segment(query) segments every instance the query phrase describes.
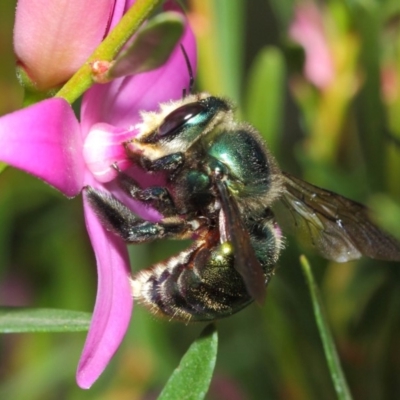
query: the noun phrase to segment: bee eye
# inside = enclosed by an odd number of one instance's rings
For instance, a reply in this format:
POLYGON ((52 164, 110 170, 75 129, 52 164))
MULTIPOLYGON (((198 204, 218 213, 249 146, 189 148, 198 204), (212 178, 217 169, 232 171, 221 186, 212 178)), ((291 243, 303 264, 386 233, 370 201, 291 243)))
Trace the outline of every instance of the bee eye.
POLYGON ((165 117, 163 123, 159 126, 158 131, 158 136, 161 137, 170 136, 174 136, 181 132, 181 128, 185 126, 192 118, 205 111, 205 107, 201 103, 197 102, 195 103, 191 103, 178 108, 165 117))

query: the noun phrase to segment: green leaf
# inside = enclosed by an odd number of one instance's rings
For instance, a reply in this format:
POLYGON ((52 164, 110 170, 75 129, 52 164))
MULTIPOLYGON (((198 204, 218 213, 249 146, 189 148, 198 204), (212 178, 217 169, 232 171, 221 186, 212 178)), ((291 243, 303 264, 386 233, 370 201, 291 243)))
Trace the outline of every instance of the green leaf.
POLYGON ((171 376, 159 397, 158 400, 174 400, 178 399, 185 400, 197 400, 204 399, 207 393, 210 384, 216 361, 217 353, 218 337, 215 325, 209 324, 203 331, 199 338, 192 344, 171 376))
POLYGON ((217 30, 215 40, 218 51, 218 64, 220 64, 221 75, 220 76, 222 93, 232 100, 237 104, 240 104, 241 94, 241 83, 243 74, 244 46, 243 46, 245 37, 244 30, 245 1, 241 0, 220 0, 213 2, 209 2, 213 9, 213 15, 215 15, 216 27, 217 30))
POLYGON ((124 52, 119 55, 115 62, 108 72, 109 77, 114 78, 141 73, 147 71, 157 68, 165 63, 168 59, 182 35, 184 30, 184 20, 182 16, 175 12, 165 12, 151 19, 138 33, 134 40, 124 52))
POLYGON ((91 313, 82 312, 67 310, 57 309, 6 307, 0 307, 0 333, 16 333, 39 332, 76 332, 88 330, 91 318, 91 313))
POLYGON ((332 335, 329 328, 326 315, 319 290, 315 282, 310 265, 306 257, 303 254, 300 258, 300 262, 309 287, 314 313, 317 325, 323 345, 324 350, 331 376, 338 399, 343 400, 351 400, 352 398, 344 375, 333 339, 332 335))
POLYGON ((283 117, 283 107, 285 91, 285 61, 282 53, 278 48, 272 47, 266 47, 259 52, 251 68, 248 80, 245 105, 245 119, 253 125, 256 129, 260 131, 267 142, 268 146, 275 155, 278 153, 278 142, 281 137, 281 132, 283 117))

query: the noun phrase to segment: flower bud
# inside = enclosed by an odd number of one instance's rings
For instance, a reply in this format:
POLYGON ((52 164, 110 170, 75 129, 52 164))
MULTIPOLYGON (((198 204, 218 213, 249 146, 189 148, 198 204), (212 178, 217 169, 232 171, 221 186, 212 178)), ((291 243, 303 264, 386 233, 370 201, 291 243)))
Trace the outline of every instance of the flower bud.
POLYGON ((69 79, 85 61, 99 44, 107 33, 114 9, 115 0, 98 0, 94 2, 90 0, 71 1, 67 0, 55 0, 51 1, 43 0, 19 0, 17 5, 16 18, 14 30, 14 49, 17 59, 17 63, 20 70, 19 75, 24 76, 24 81, 29 80, 30 86, 39 91, 46 91, 59 86, 69 79))

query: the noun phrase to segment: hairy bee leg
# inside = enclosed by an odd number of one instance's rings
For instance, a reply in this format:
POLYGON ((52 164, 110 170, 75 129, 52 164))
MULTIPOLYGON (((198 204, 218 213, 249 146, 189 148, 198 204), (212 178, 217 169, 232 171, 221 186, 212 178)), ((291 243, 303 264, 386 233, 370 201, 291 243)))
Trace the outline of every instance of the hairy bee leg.
POLYGON ((152 205, 159 211, 164 215, 173 215, 177 214, 175 205, 169 192, 166 187, 159 186, 155 186, 144 189, 141 189, 138 183, 131 177, 125 173, 118 170, 119 174, 118 178, 119 184, 121 187, 128 195, 134 199, 139 200, 152 205))
MULTIPOLYGON (((141 189, 137 182, 131 177, 119 169, 117 164, 113 164, 114 168, 118 171, 119 175, 118 179, 120 185, 125 192, 133 198, 147 203, 152 205, 164 215, 173 215, 177 214, 177 211, 171 195, 166 187, 158 186, 150 187, 145 189, 141 189)), ((184 162, 184 155, 180 151, 160 158, 155 160, 151 160, 145 157, 136 155, 132 155, 131 158, 141 165, 146 170, 150 172, 165 171, 170 173, 169 177, 170 181, 180 169, 184 162)))
POLYGON ((183 164, 185 160, 184 154, 180 152, 176 152, 178 153, 173 153, 159 158, 154 160, 150 160, 144 157, 141 157, 141 166, 148 171, 154 171, 152 172, 161 171, 167 171, 173 173, 177 172, 183 164))
POLYGON ((177 214, 177 209, 167 188, 163 187, 155 186, 154 187, 150 187, 143 190, 139 193, 137 198, 142 201, 148 203, 152 204, 160 213, 166 216, 175 215, 177 214))
POLYGON ((185 233, 188 229, 186 222, 180 219, 171 217, 165 218, 159 222, 155 223, 143 220, 137 216, 127 207, 112 196, 106 193, 87 187, 85 193, 91 205, 105 226, 118 235, 126 242, 137 243, 145 242, 168 237, 173 237, 185 233))
POLYGON ((124 205, 114 197, 104 192, 95 189, 89 186, 85 187, 85 194, 91 206, 107 229, 111 230, 117 233, 122 237, 126 235, 125 228, 127 226, 132 226, 142 221, 124 205))
POLYGON ((168 177, 169 181, 173 181, 181 169, 185 161, 185 157, 183 153, 177 152, 161 157, 157 159, 153 160, 143 157, 140 158, 140 163, 142 167, 146 170, 150 172, 157 172, 164 171, 169 173, 168 177))
POLYGON ((177 172, 184 163, 185 157, 183 153, 181 152, 172 153, 153 160, 139 154, 133 153, 127 149, 128 154, 130 159, 137 164, 147 171, 151 172, 166 171, 173 173, 177 172))
POLYGON ((130 227, 126 227, 125 234, 122 238, 127 242, 134 243, 140 243, 171 237, 173 238, 177 236, 185 233, 187 229, 187 225, 183 220, 179 220, 174 218, 166 218, 158 223, 154 223, 146 221, 140 223, 130 227))

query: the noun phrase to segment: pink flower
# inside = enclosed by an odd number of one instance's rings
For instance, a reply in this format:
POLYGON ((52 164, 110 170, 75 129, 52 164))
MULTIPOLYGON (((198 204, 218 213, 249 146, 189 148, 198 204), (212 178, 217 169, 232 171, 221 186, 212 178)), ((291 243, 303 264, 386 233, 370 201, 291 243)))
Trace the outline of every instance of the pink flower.
POLYGON ((95 4, 90 0, 71 1, 67 0, 55 0, 51 1, 43 0, 19 0, 17 6, 14 34, 14 48, 18 64, 27 75, 37 90, 44 91, 60 85, 70 78, 85 61, 123 14, 127 0, 97 0, 95 4))
POLYGON ((300 4, 296 7, 294 19, 291 24, 289 31, 290 37, 304 48, 306 58, 305 59, 304 73, 308 80, 321 89, 325 88, 333 81, 335 72, 334 69, 334 64, 325 33, 322 16, 320 11, 314 3, 307 2, 304 4, 300 4))
MULTIPOLYGON (((122 142, 135 135, 134 126, 140 121, 139 110, 157 110, 160 102, 180 98, 189 81, 187 66, 178 45, 165 65, 153 71, 118 79, 106 85, 95 85, 84 95, 81 111, 81 121, 77 120, 69 104, 61 98, 52 98, 0 118, 0 160, 38 177, 70 197, 76 195, 87 185, 111 192, 121 199, 124 195, 112 179, 116 176, 109 163, 117 161, 119 166, 128 167, 130 163, 123 149, 122 142)), ((133 304, 129 282, 130 268, 126 245, 120 238, 105 230, 84 197, 83 201, 86 224, 96 257, 98 273, 98 291, 91 325, 77 371, 77 383, 83 388, 89 388, 102 372, 122 341, 129 323, 133 304)), ((196 67, 196 49, 193 35, 188 25, 181 41, 189 57, 192 68, 196 67)), ((133 208, 141 217, 155 220, 161 216, 137 203, 133 208)), ((170 4, 168 8, 177 9, 170 4)))

